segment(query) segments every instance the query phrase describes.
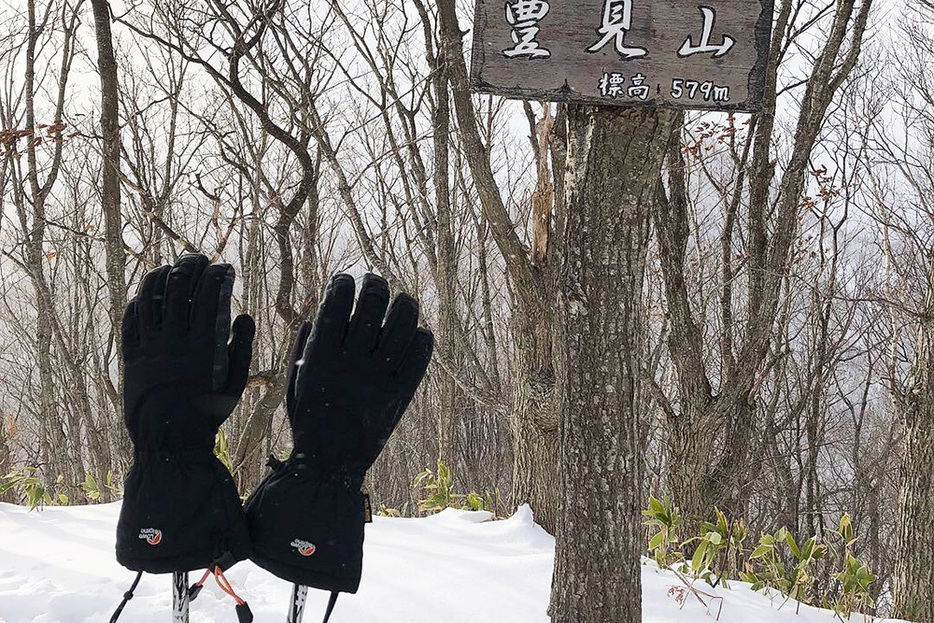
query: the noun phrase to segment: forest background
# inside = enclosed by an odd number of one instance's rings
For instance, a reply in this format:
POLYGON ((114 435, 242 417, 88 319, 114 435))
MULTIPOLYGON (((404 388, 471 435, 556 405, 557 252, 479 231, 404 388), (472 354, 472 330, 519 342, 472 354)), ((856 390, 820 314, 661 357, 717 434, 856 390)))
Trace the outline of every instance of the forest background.
MULTIPOLYGON (((121 418, 119 323, 124 305, 146 271, 193 250, 236 266, 236 306, 256 319, 258 334, 248 389, 218 445, 244 494, 262 478, 266 456, 289 451, 282 401, 288 347, 298 323, 313 314, 330 274, 374 270, 417 297, 438 345, 427 381, 366 482, 382 513, 412 515, 448 504, 481 506, 505 516, 527 501, 546 530, 559 530, 559 466, 601 482, 599 463, 559 461, 559 427, 568 372, 562 365, 560 306, 570 148, 576 108, 470 95, 466 82, 472 6, 450 0, 362 0, 358 2, 143 2, 132 5, 78 0, 19 0, 0 7, 0 474, 8 474, 0 500, 20 502, 39 491, 49 504, 113 501, 132 456, 121 418)), ((934 617, 896 602, 894 586, 934 584, 933 555, 905 557, 934 543, 934 474, 920 466, 933 465, 934 391, 929 390, 934 292, 934 11, 927 3, 777 0, 765 108, 760 114, 650 113, 664 131, 661 175, 643 206, 648 254, 633 276, 640 285, 640 329, 633 353, 633 443, 643 469, 638 499, 669 498, 690 526, 723 512, 755 536, 785 528, 800 540, 829 541, 845 512, 858 530, 852 549, 873 572, 870 612, 934 617)), ((809 591, 831 590, 830 565, 809 577, 809 591)))

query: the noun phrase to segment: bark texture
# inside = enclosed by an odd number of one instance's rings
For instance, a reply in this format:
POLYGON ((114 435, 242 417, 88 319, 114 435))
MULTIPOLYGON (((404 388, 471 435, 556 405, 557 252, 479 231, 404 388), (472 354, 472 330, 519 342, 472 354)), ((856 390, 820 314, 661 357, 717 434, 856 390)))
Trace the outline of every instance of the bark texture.
MULTIPOLYGON (((95 27, 101 90, 101 105, 100 122, 102 141, 101 199, 105 225, 104 235, 106 254, 106 267, 109 296, 109 314, 115 343, 119 335, 126 298, 126 280, 125 276, 126 260, 122 233, 123 221, 120 208, 121 199, 120 178, 120 153, 119 94, 118 71, 112 40, 109 3, 105 0, 92 0, 95 27)), ((123 362, 121 348, 115 348, 118 364, 118 387, 112 389, 109 395, 117 413, 122 413, 122 394, 123 362)), ((128 462, 131 457, 131 447, 125 434, 120 445, 124 460, 128 462)))
POLYGON ((519 306, 512 318, 512 330, 516 351, 514 398, 512 408, 513 454, 513 476, 511 496, 512 506, 528 502, 534 512, 536 520, 551 533, 555 534, 558 481, 557 460, 558 439, 553 351, 554 311, 538 306, 533 307, 519 306))
POLYGON ((556 559, 550 614, 554 623, 641 622, 640 552, 644 549, 641 525, 643 466, 643 442, 636 404, 639 353, 643 348, 644 314, 642 292, 649 231, 649 208, 675 120, 671 111, 568 106, 567 210, 560 284, 559 383, 562 407, 559 413, 559 490, 556 559))
POLYGON ((910 388, 903 401, 905 431, 902 460, 899 472, 899 493, 897 510, 894 579, 895 594, 893 616, 921 623, 934 623, 934 494, 934 315, 934 270, 929 276, 929 290, 926 303, 926 313, 922 316, 917 338, 915 359, 910 388))
MULTIPOLYGON (((517 235, 516 227, 500 193, 490 161, 490 153, 478 127, 479 116, 472 102, 462 40, 465 32, 459 28, 454 0, 441 0, 437 3, 442 52, 450 81, 453 109, 466 161, 476 188, 484 219, 501 254, 517 300, 513 311, 511 328, 517 351, 517 363, 514 379, 514 397, 511 410, 514 464, 512 488, 509 507, 529 502, 537 520, 548 531, 554 533, 556 523, 557 429, 552 340, 548 334, 554 318, 553 305, 556 294, 556 263, 542 228, 560 231, 559 223, 543 222, 532 227, 539 231, 534 240, 535 250, 530 250, 517 235)), ((532 213, 541 217, 550 217, 550 211, 544 208, 551 191, 547 186, 540 183, 533 201, 532 213)), ((552 157, 560 145, 551 145, 552 157)))

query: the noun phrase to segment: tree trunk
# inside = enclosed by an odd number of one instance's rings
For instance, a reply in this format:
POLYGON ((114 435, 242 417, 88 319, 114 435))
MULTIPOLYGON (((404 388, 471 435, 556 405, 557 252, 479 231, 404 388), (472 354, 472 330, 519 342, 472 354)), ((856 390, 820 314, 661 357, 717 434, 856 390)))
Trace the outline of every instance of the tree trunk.
POLYGON ((558 476, 556 459, 558 442, 554 368, 552 344, 553 315, 540 308, 537 313, 519 308, 514 314, 512 331, 515 339, 517 357, 512 414, 513 454, 514 461, 511 500, 513 505, 528 503, 534 511, 536 521, 550 533, 555 534, 556 523, 558 476))
MULTIPOLYGON (((7 436, 7 422, 5 418, 0 418, 0 474, 4 475, 11 472, 11 450, 7 436)), ((10 503, 14 502, 12 490, 4 494, 0 494, 0 502, 6 502, 10 503)))
POLYGON ((714 506, 734 517, 745 516, 750 484, 747 476, 750 459, 748 449, 756 431, 752 428, 741 423, 754 421, 755 406, 751 402, 752 389, 744 385, 730 387, 730 392, 702 401, 700 405, 684 400, 681 411, 668 419, 668 479, 672 494, 686 522, 690 525, 699 526, 703 521, 712 519, 714 506), (725 431, 732 431, 733 443, 727 443, 725 431))
MULTIPOLYGON (((110 25, 110 10, 108 0, 92 0, 98 55, 98 67, 101 83, 101 112, 100 117, 102 145, 101 200, 105 223, 106 270, 109 295, 109 313, 116 349, 118 386, 111 397, 116 413, 122 413, 123 357, 119 346, 121 322, 126 300, 125 254, 122 233, 122 219, 120 209, 120 154, 118 68, 115 58, 110 25)), ((125 461, 129 462, 131 455, 130 445, 126 436, 122 434, 120 447, 125 461)), ((119 416, 114 422, 120 422, 119 416)))
POLYGON ((553 533, 556 502, 556 456, 552 350, 549 337, 542 335, 550 332, 554 289, 553 270, 544 270, 531 261, 529 251, 517 235, 516 228, 501 195, 491 166, 489 148, 484 143, 477 125, 479 117, 473 106, 462 45, 463 31, 459 28, 454 0, 438 0, 437 5, 441 41, 440 45, 451 89, 452 102, 464 153, 490 233, 500 252, 515 293, 513 328, 519 359, 514 380, 513 421, 515 464, 510 505, 530 502, 537 521, 553 533))
MULTIPOLYGON (((263 442, 270 437, 274 417, 285 396, 286 384, 285 369, 279 369, 267 382, 260 398, 253 404, 238 438, 237 438, 232 455, 233 470, 240 491, 248 491, 258 483, 263 472, 266 447, 263 442)), ((294 341, 299 325, 295 325, 295 331, 290 332, 290 338, 283 346, 287 346, 294 341)))
POLYGON ((934 623, 934 530, 934 468, 934 318, 934 265, 931 265, 925 315, 921 316, 910 389, 904 397, 905 434, 902 459, 899 474, 899 491, 897 511, 895 564, 893 577, 894 587, 894 601, 893 616, 921 623, 934 623))
MULTIPOLYGON (((436 231, 437 265, 437 277, 439 302, 438 345, 445 360, 454 363, 458 357, 456 350, 457 337, 456 285, 457 261, 451 211, 451 196, 449 184, 450 110, 446 74, 442 68, 434 73, 433 86, 437 103, 433 110, 434 148, 434 184, 437 220, 436 231)), ((442 373, 440 377, 440 407, 438 415, 438 449, 437 458, 451 468, 455 479, 458 473, 457 456, 455 440, 460 399, 455 380, 450 374, 442 373)), ((444 63, 439 54, 436 63, 444 63)))
MULTIPOLYGON (((52 299, 45 273, 46 258, 43 248, 46 222, 45 203, 57 174, 57 166, 51 170, 45 183, 40 184, 35 141, 30 141, 27 148, 28 180, 31 196, 29 200, 20 195, 17 207, 25 236, 25 267, 34 290, 36 309, 36 361, 39 373, 39 410, 41 423, 40 456, 48 482, 53 482, 58 474, 63 476, 66 486, 75 484, 66 453, 68 448, 63 416, 55 406, 55 378, 52 360, 52 299), (26 214, 26 203, 31 203, 31 214, 26 214)), ((25 80, 26 127, 30 130, 36 129, 35 108, 36 74, 35 67, 37 52, 36 47, 41 28, 37 27, 35 2, 31 1, 27 6, 29 31, 27 41, 25 80)), ((56 123, 60 122, 60 112, 56 111, 56 123)))
POLYGON ((644 442, 641 438, 636 398, 645 321, 642 294, 649 228, 650 206, 674 123, 674 113, 649 109, 604 108, 574 105, 568 107, 567 209, 560 282, 559 366, 559 492, 556 555, 550 614, 554 623, 639 623, 641 619, 640 553, 644 550, 641 521, 644 442))
POLYGON ((668 189, 659 183, 655 218, 670 333, 667 344, 677 376, 677 401, 664 403, 669 446, 668 465, 678 466, 667 475, 669 484, 685 519, 693 523, 711 517, 716 506, 734 516, 743 515, 756 464, 755 441, 760 432, 755 409, 759 380, 766 369, 783 288, 789 271, 803 205, 801 198, 808 181, 809 160, 832 99, 855 65, 872 2, 861 2, 857 11, 855 0, 835 2, 833 23, 811 70, 802 98, 794 135, 794 144, 780 179, 776 185, 773 134, 778 87, 779 64, 786 49, 785 34, 795 28, 794 1, 780 1, 771 40, 763 109, 754 116, 755 129, 736 174, 735 191, 727 212, 731 215, 722 233, 719 329, 721 341, 719 371, 709 367, 703 328, 709 323, 701 310, 692 310, 692 297, 686 286, 689 211, 683 154, 674 143, 669 154, 668 189), (738 238, 744 246, 742 271, 747 275, 746 308, 741 321, 734 316, 734 278, 739 268, 733 259, 738 238), (748 199, 744 200, 744 183, 748 177, 748 199))

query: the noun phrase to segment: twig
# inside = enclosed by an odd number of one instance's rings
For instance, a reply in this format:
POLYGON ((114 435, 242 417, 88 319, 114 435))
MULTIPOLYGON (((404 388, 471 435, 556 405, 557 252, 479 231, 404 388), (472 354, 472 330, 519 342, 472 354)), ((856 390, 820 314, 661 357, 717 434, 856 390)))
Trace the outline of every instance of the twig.
MULTIPOLYGON (((684 575, 674 568, 670 568, 701 604, 705 606, 707 615, 710 615, 710 608, 714 600, 719 600, 720 602, 718 610, 714 620, 719 621, 720 614, 722 613, 723 597, 710 594, 696 589, 693 585, 684 575), (710 602, 705 602, 700 595, 710 598, 710 602)), ((684 603, 681 599, 682 609, 684 603)))

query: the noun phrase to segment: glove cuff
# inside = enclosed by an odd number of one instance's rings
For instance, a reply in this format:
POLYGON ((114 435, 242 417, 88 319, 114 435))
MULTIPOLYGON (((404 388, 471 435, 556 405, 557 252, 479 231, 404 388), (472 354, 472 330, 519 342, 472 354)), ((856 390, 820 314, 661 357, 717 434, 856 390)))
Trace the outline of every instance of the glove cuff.
POLYGON ((315 482, 345 487, 353 491, 358 491, 362 489, 366 474, 366 470, 347 470, 331 469, 321 465, 311 454, 294 449, 287 461, 282 461, 272 455, 268 457, 266 465, 276 471, 283 469, 291 469, 298 473, 306 475, 315 482))
POLYGON ((300 457, 296 456, 286 462, 273 462, 277 467, 257 488, 245 504, 245 508, 253 552, 250 557, 255 563, 287 581, 329 591, 356 592, 359 585, 362 567, 364 527, 364 497, 359 488, 364 474, 345 474, 314 468, 300 457))
POLYGON ((250 543, 239 495, 230 473, 213 454, 197 453, 169 454, 140 451, 128 475, 117 530, 116 554, 118 562, 131 570, 159 573, 186 571, 218 565, 226 570, 236 562, 249 557, 250 543))
POLYGON ((332 592, 356 593, 360 583, 360 572, 354 576, 339 576, 332 570, 319 571, 300 564, 292 564, 266 552, 255 545, 250 560, 279 578, 291 583, 332 592))

